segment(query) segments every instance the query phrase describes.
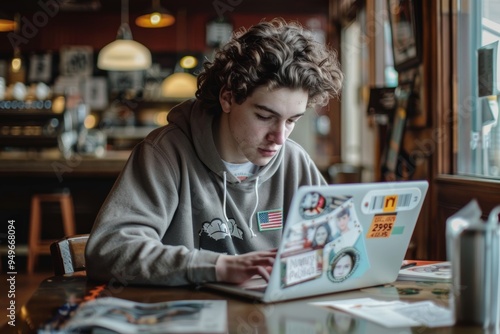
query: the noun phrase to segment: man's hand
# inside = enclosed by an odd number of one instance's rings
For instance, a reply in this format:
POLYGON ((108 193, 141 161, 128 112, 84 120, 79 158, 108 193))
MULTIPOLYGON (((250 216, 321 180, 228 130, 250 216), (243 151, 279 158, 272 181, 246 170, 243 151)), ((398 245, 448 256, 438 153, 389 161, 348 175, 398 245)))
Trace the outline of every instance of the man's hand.
POLYGON ((233 255, 220 255, 216 263, 216 279, 221 282, 236 283, 241 283, 256 275, 260 275, 267 281, 269 280, 270 274, 275 260, 276 250, 271 250, 269 251, 257 251, 235 256, 233 255))

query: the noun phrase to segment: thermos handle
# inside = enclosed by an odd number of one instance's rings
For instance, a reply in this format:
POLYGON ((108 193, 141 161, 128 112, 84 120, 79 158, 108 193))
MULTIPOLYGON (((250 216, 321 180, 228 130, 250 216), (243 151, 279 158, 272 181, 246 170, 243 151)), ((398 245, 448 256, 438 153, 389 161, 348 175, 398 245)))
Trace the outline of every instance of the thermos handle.
POLYGON ((488 227, 486 233, 486 257, 485 286, 486 298, 490 296, 487 303, 488 305, 487 310, 489 310, 489 316, 485 325, 490 326, 498 326, 499 320, 499 313, 498 315, 499 305, 500 289, 499 282, 500 268, 499 259, 500 255, 499 242, 499 233, 498 226, 500 210, 500 205, 497 206, 490 212, 487 223, 488 227))

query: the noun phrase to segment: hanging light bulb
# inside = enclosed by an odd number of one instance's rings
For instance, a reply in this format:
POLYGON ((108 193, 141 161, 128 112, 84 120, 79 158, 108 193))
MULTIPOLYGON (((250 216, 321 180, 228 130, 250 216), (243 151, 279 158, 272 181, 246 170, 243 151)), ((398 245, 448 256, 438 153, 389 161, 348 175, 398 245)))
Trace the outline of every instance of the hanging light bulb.
MULTIPOLYGON (((21 70, 23 65, 22 61, 21 52, 18 46, 14 46, 14 52, 12 60, 11 59, 11 64, 10 69, 12 73, 19 73, 21 70)), ((16 14, 14 20, 14 28, 20 27, 19 26, 20 18, 19 14, 16 14)), ((18 33, 18 29, 14 29, 17 31, 18 33)))
POLYGON ((146 28, 158 28, 170 26, 174 24, 175 18, 169 11, 164 8, 160 6, 160 0, 153 0, 151 8, 145 12, 145 14, 140 16, 136 18, 135 22, 138 26, 146 28))
MULTIPOLYGON (((26 71, 21 52, 19 46, 15 45, 14 48, 13 57, 10 62, 10 65, 8 71, 8 83, 14 83, 18 82, 22 83, 25 82, 25 77, 26 71)), ((15 33, 19 33, 20 25, 20 15, 17 13, 14 18, 15 33)))
POLYGON ((192 69, 197 66, 198 62, 197 58, 193 56, 189 55, 182 57, 179 62, 180 66, 185 69, 192 69))
POLYGON ((128 22, 128 0, 122 0, 122 22, 117 35, 117 39, 104 47, 99 53, 97 63, 97 67, 104 70, 124 71, 143 70, 148 69, 152 63, 150 51, 143 45, 133 40, 131 31, 128 22))
POLYGON ((22 60, 20 56, 20 54, 15 54, 14 57, 11 62, 11 69, 13 73, 17 73, 21 70, 22 66, 22 60))

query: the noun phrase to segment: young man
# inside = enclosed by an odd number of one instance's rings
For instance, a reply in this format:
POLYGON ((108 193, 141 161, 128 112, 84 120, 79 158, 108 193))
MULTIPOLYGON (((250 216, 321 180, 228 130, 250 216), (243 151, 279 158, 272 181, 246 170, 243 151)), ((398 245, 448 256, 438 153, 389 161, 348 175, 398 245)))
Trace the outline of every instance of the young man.
POLYGON ((204 69, 198 78, 197 98, 187 101, 172 109, 168 117, 169 125, 155 130, 134 149, 125 167, 103 205, 94 225, 86 249, 87 274, 91 279, 108 280, 114 278, 131 283, 162 285, 195 284, 210 281, 242 282, 257 274, 268 278, 281 237, 283 224, 294 192, 300 185, 325 184, 324 179, 306 152, 296 143, 287 139, 299 118, 312 106, 325 103, 340 92, 343 77, 335 53, 312 39, 299 25, 278 20, 263 22, 236 34, 215 56, 213 61, 204 64, 204 69))

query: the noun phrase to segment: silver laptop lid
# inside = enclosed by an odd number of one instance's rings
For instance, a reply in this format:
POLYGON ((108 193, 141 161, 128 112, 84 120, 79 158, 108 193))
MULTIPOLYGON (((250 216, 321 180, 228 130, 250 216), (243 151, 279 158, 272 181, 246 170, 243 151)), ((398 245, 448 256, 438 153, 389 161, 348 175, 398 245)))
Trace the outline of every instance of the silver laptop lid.
POLYGON ((271 302, 348 290, 392 282, 396 279, 401 263, 404 258, 428 188, 428 181, 406 181, 377 183, 343 184, 324 186, 307 186, 299 188, 291 204, 283 234, 283 238, 263 301, 271 302))

